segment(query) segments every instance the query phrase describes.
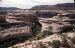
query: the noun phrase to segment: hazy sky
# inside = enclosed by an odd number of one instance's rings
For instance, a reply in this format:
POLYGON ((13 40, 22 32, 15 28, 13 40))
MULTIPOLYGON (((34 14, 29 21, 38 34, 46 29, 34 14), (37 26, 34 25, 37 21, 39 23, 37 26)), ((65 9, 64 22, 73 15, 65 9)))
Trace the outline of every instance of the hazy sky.
POLYGON ((12 7, 25 8, 30 8, 37 5, 53 5, 59 3, 71 3, 75 1, 71 0, 2 0, 0 3, 0 7, 12 7))

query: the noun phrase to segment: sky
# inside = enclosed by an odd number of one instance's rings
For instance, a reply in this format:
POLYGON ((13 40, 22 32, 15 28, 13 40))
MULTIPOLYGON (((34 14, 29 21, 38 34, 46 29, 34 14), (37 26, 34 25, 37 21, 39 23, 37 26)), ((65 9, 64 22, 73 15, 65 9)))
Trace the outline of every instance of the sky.
POLYGON ((0 3, 0 7, 16 7, 24 9, 28 9, 34 6, 39 5, 54 5, 60 3, 73 3, 75 1, 73 0, 2 0, 0 3))

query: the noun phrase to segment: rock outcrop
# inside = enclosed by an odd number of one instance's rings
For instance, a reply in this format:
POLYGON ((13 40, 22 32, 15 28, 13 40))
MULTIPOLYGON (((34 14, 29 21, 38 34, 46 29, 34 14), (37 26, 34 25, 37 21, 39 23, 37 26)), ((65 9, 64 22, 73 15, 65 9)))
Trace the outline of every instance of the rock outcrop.
POLYGON ((18 15, 6 16, 6 21, 10 23, 28 23, 26 22, 31 23, 35 23, 37 19, 34 14, 29 14, 27 15, 18 15))
POLYGON ((59 15, 58 13, 58 15, 51 18, 39 18, 39 22, 42 26, 41 31, 51 31, 55 33, 56 32, 62 32, 66 30, 67 29, 68 31, 68 27, 71 28, 72 26, 71 22, 74 21, 75 21, 75 20, 72 19, 67 16, 65 15, 67 14, 61 14, 59 15), (63 15, 63 16, 62 17, 62 15, 63 15), (65 29, 64 30, 64 28, 65 28, 65 29))
POLYGON ((32 30, 31 26, 25 26, 23 27, 15 27, 7 29, 4 30, 0 32, 0 42, 3 41, 14 38, 26 36, 31 36, 32 34, 32 30))
POLYGON ((6 19, 5 15, 0 15, 0 22, 6 22, 6 20, 5 17, 6 19))

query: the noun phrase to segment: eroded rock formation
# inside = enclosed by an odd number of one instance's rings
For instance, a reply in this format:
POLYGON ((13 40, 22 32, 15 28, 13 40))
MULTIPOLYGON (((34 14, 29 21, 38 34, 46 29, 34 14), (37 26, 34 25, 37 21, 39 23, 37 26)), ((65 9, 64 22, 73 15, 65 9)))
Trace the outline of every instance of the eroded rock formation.
POLYGON ((39 23, 43 25, 42 26, 41 31, 47 31, 58 32, 62 32, 66 30, 66 29, 69 30, 68 27, 71 28, 69 27, 73 27, 72 26, 71 22, 74 21, 75 21, 75 20, 71 19, 70 17, 66 16, 68 14, 61 14, 59 15, 58 13, 58 15, 51 18, 39 18, 39 23), (65 28, 65 29, 64 30, 64 28, 65 28))
POLYGON ((31 36, 32 34, 32 30, 31 26, 25 26, 23 27, 18 27, 20 28, 15 27, 7 29, 4 30, 0 32, 0 39, 1 41, 0 42, 6 40, 19 37, 27 36, 31 36))

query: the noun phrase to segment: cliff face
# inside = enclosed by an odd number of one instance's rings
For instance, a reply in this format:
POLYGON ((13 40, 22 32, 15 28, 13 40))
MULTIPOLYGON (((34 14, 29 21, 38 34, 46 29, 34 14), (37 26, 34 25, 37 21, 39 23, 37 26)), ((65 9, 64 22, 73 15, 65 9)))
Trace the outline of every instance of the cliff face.
POLYGON ((4 30, 0 32, 0 39, 1 41, 0 42, 14 38, 26 36, 31 36, 32 35, 32 31, 31 26, 26 26, 22 27, 18 27, 20 28, 15 27, 7 29, 4 30))
POLYGON ((1 15, 0 18, 1 18, 0 21, 0 39, 2 42, 10 39, 22 37, 27 36, 32 36, 32 27, 35 26, 35 25, 37 21, 37 18, 33 15, 29 14, 27 15, 11 15, 13 16, 5 15, 6 16, 1 15))
POLYGON ((6 21, 10 23, 24 23, 28 22, 31 23, 35 23, 37 19, 34 15, 30 14, 31 15, 16 15, 8 16, 6 17, 6 21))
MULTIPOLYGON (((62 32, 65 31, 66 29, 64 29, 65 27, 71 27, 72 24, 71 24, 73 21, 75 22, 75 20, 72 20, 72 18, 70 18, 69 16, 68 17, 65 15, 62 16, 62 15, 59 16, 59 15, 55 16, 51 18, 39 18, 39 23, 42 24, 42 28, 41 28, 41 31, 52 31, 52 32, 62 32)), ((68 29, 68 28, 67 28, 68 29)))

